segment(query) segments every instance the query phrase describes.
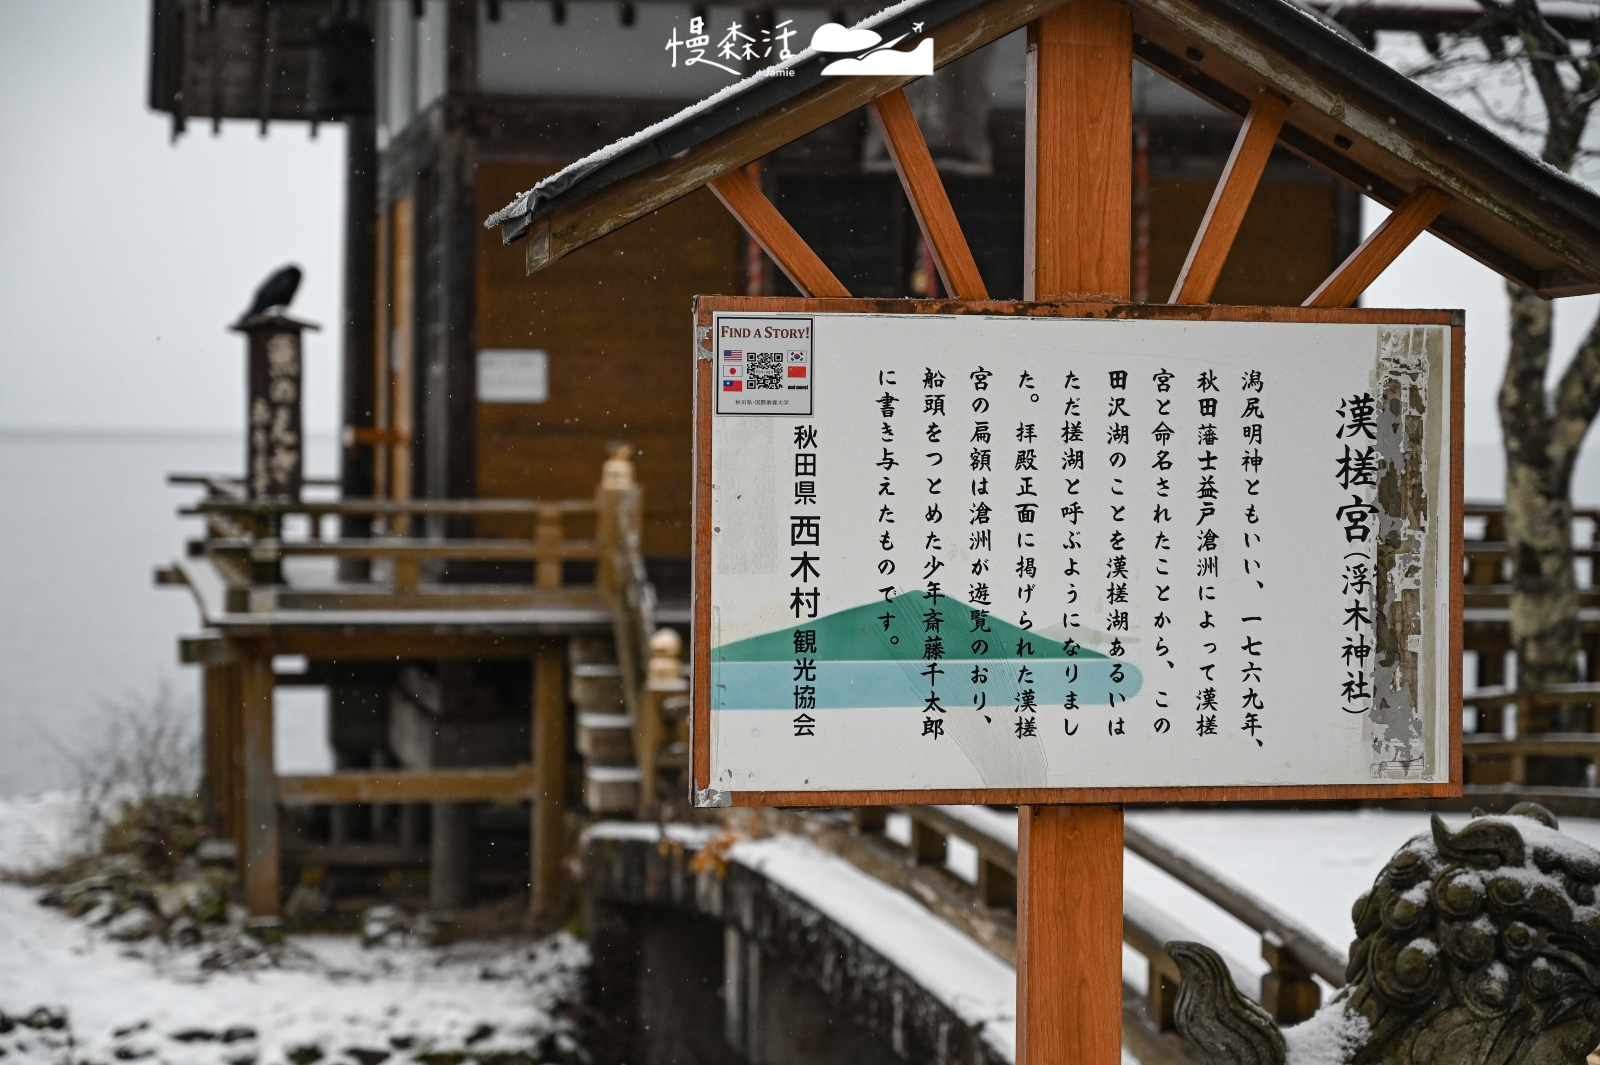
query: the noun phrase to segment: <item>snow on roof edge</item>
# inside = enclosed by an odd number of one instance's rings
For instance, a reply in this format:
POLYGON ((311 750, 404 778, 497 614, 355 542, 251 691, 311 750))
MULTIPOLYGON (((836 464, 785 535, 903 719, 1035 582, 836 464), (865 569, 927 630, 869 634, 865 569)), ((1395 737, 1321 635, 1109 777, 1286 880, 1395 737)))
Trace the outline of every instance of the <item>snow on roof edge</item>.
MULTIPOLYGON (((807 48, 774 66, 764 68, 661 120, 573 162, 517 196, 506 206, 488 217, 483 224, 487 229, 531 212, 541 200, 553 198, 590 173, 670 128, 708 111, 724 100, 748 91, 764 80, 784 76, 783 72, 794 68, 820 54, 815 49, 807 48)), ((931 1, 927 0, 902 0, 863 19, 850 28, 870 28, 931 1)))

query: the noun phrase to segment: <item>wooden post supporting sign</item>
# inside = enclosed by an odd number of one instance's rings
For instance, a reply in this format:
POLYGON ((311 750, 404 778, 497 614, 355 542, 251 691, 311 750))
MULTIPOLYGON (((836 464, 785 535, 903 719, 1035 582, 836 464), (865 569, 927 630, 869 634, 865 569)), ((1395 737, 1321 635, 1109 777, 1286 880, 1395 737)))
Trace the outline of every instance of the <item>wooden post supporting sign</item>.
MULTIPOLYGON (((1026 299, 1046 299, 1070 293, 1124 299, 1130 297, 1132 184, 1132 31, 1129 10, 1112 0, 1073 0, 1029 25, 1026 70, 1027 189, 1024 282, 1026 299)), ((1121 1050, 1122 811, 1120 806, 1023 806, 1019 812, 1017 1065, 1117 1065, 1121 1050)))
POLYGON ((1026 174, 1024 300, 1048 300, 1070 295, 1127 300, 1130 294, 1130 246, 1132 199, 1132 32, 1130 11, 1112 0, 1077 0, 1054 9, 1029 25, 1026 58, 1026 174))
POLYGON ((1019 807, 1017 962, 1017 1062, 1021 1065, 1056 1065, 1062 1063, 1105 1065, 1120 1062, 1121 1042, 1123 817, 1121 806, 1056 805, 1019 807))

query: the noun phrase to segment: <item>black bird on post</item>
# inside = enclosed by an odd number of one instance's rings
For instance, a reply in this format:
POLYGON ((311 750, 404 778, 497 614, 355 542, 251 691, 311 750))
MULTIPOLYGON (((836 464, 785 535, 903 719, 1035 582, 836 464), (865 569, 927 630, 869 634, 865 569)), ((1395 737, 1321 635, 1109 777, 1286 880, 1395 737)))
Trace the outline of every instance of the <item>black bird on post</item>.
MULTIPOLYGON (((268 277, 256 291, 250 308, 231 328, 248 336, 248 365, 246 486, 251 499, 299 498, 303 476, 303 452, 301 400, 303 374, 301 333, 317 326, 288 316, 287 307, 296 293, 303 274, 298 267, 289 264, 268 277)), ((274 563, 273 581, 281 580, 274 563)))
POLYGON ((256 291, 252 305, 242 318, 249 319, 273 307, 287 307, 294 297, 302 278, 302 271, 296 266, 291 264, 283 267, 267 278, 256 291))

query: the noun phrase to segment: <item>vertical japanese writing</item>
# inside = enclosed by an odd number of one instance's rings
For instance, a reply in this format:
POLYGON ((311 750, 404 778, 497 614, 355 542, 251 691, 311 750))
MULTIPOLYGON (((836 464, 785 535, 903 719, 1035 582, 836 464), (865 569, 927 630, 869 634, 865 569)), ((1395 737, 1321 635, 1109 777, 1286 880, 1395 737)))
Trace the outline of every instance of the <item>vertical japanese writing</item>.
MULTIPOLYGON (((800 423, 793 426, 794 509, 804 512, 791 514, 789 521, 791 577, 795 581, 791 595, 790 607, 796 619, 815 619, 818 615, 821 593, 822 519, 817 511, 818 435, 815 425, 800 423)), ((798 737, 815 736, 816 719, 810 712, 817 708, 817 646, 815 629, 797 629, 793 633, 795 657, 793 684, 793 736, 798 737)))
POLYGON ((1360 714, 1370 710, 1373 691, 1367 659, 1372 655, 1374 573, 1371 568, 1369 543, 1375 531, 1378 460, 1376 449, 1376 405, 1371 393, 1357 393, 1343 398, 1337 407, 1338 425, 1335 435, 1342 452, 1336 457, 1335 477, 1341 489, 1341 504, 1334 513, 1349 549, 1343 561, 1342 590, 1346 598, 1341 629, 1344 638, 1341 653, 1345 675, 1339 694, 1341 707, 1346 713, 1360 714), (1346 492, 1350 502, 1342 502, 1346 492))
MULTIPOLYGON (((990 676, 985 659, 994 649, 991 645, 995 635, 988 622, 992 600, 990 592, 990 573, 993 547, 989 479, 993 471, 993 442, 989 419, 990 401, 986 394, 992 373, 980 364, 967 375, 974 394, 969 403, 974 421, 968 444, 970 473, 968 515, 968 558, 969 650, 973 659, 970 681, 975 690, 972 697, 974 709, 982 715, 987 708, 987 686, 990 676)), ((993 720, 985 713, 985 721, 993 720)))
POLYGON ((1065 734, 1076 735, 1073 717, 1080 709, 1079 699, 1080 663, 1070 660, 1078 658, 1082 647, 1077 636, 1082 627, 1082 611, 1077 609, 1080 596, 1078 579, 1082 574, 1080 562, 1084 530, 1079 525, 1084 513, 1082 500, 1086 467, 1082 387, 1080 377, 1070 370, 1063 378, 1062 475, 1064 502, 1060 509, 1062 521, 1060 528, 1063 566, 1062 573, 1067 579, 1064 591, 1062 624, 1065 631, 1063 650, 1069 660, 1064 668, 1067 685, 1063 702, 1065 734))
POLYGON ((928 450, 923 453, 927 466, 923 471, 926 486, 923 516, 925 531, 922 547, 925 558, 920 576, 923 582, 923 675, 930 690, 925 702, 922 734, 937 739, 945 732, 943 714, 947 711, 939 702, 938 679, 945 671, 940 662, 946 658, 943 626, 945 618, 941 608, 941 572, 945 567, 942 536, 944 485, 943 467, 944 429, 941 420, 946 414, 945 375, 937 370, 925 368, 922 379, 923 399, 922 414, 929 418, 924 433, 928 450))
MULTIPOLYGON (((895 506, 898 501, 894 472, 902 464, 896 457, 897 442, 893 422, 900 397, 888 389, 899 387, 895 370, 880 370, 877 374, 877 385, 885 390, 873 400, 875 415, 871 420, 878 423, 877 442, 879 455, 874 465, 880 471, 876 493, 877 507, 876 519, 877 543, 880 554, 876 567, 878 578, 887 582, 877 588, 884 600, 883 613, 875 618, 888 633, 896 618, 894 601, 895 585, 893 581, 897 568, 895 558, 897 528, 895 506)), ((890 643, 898 643, 898 636, 890 635, 890 643)))
POLYGON ((268 328, 251 333, 251 364, 250 435, 248 453, 250 495, 255 498, 294 497, 300 493, 302 465, 300 386, 302 367, 298 333, 268 328))
MULTIPOLYGON (((1241 645, 1240 684, 1242 688, 1239 728, 1253 739, 1258 746, 1264 746, 1262 713, 1266 708, 1262 693, 1265 686, 1262 670, 1264 646, 1271 629, 1265 622, 1263 602, 1265 585, 1262 569, 1263 544, 1262 515, 1258 507, 1261 495, 1265 412, 1261 404, 1266 383, 1260 370, 1250 369, 1241 375, 1241 434, 1243 445, 1241 466, 1244 477, 1244 499, 1241 562, 1246 579, 1255 584, 1254 609, 1241 602, 1240 620, 1244 635, 1241 645)), ((1250 595, 1248 583, 1241 594, 1250 595)))
POLYGON ((817 721, 810 711, 816 709, 817 656, 818 650, 815 628, 797 629, 792 632, 795 657, 794 676, 794 708, 796 712, 791 722, 794 737, 814 737, 817 721))
MULTIPOLYGON (((1016 424, 1014 456, 1010 468, 1013 479, 1013 507, 1017 526, 1014 565, 1018 625, 1025 633, 1018 636, 1014 654, 1019 662, 1016 682, 1014 734, 1019 739, 1037 736, 1037 691, 1033 666, 1029 661, 1037 656, 1032 633, 1034 623, 1029 614, 1037 587, 1038 572, 1035 533, 1039 508, 1037 451, 1038 431, 1034 408, 1030 406, 1016 424)), ((1036 379, 1028 369, 1019 371, 1017 390, 1032 405, 1041 400, 1036 379)))
POLYGON ((1197 626, 1203 631, 1200 646, 1202 652, 1196 694, 1196 734, 1202 737, 1218 735, 1219 696, 1215 674, 1218 647, 1214 609, 1220 572, 1220 541, 1215 522, 1220 493, 1217 481, 1218 457, 1212 449, 1219 441, 1217 423, 1220 388, 1215 370, 1207 370, 1197 374, 1196 401, 1200 421, 1196 430, 1195 481, 1194 497, 1199 507, 1195 525, 1196 549, 1196 591, 1201 613, 1197 626))
MULTIPOLYGON (((1126 654, 1124 640, 1131 632, 1131 613, 1128 522, 1129 518, 1128 486, 1129 452, 1132 446, 1132 412, 1129 408, 1128 373, 1125 369, 1107 371, 1108 389, 1106 397, 1109 531, 1105 560, 1106 602, 1105 629, 1111 637, 1107 653, 1115 660, 1126 654)), ((1108 711, 1107 730, 1111 736, 1127 735, 1125 718, 1117 713, 1118 699, 1126 704, 1127 696, 1113 689, 1107 692, 1108 711)), ((1121 661, 1114 663, 1108 679, 1114 686, 1122 681, 1121 661)))
POLYGON ((1169 611, 1174 610, 1172 568, 1173 537, 1175 532, 1173 488, 1171 474, 1174 467, 1171 448, 1177 433, 1170 422, 1177 419, 1173 409, 1173 374, 1163 366, 1151 375, 1152 401, 1156 422, 1149 432, 1155 453, 1149 467, 1155 499, 1152 505, 1151 558, 1151 590, 1154 600, 1150 623, 1155 632, 1154 649, 1166 671, 1161 673, 1154 699, 1157 715, 1152 727, 1159 734, 1170 734, 1171 683, 1167 675, 1175 669, 1172 644, 1169 639, 1175 620, 1169 611))

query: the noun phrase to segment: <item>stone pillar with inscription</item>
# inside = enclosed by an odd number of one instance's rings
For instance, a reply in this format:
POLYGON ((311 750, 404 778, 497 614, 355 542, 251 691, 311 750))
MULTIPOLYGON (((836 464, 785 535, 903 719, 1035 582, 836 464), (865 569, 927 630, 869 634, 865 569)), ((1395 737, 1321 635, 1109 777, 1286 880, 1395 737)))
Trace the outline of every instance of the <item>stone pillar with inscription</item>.
POLYGON ((304 467, 304 439, 302 421, 303 352, 302 332, 319 326, 290 317, 281 306, 239 320, 231 328, 248 336, 247 446, 245 482, 247 496, 252 499, 299 499, 304 467))

